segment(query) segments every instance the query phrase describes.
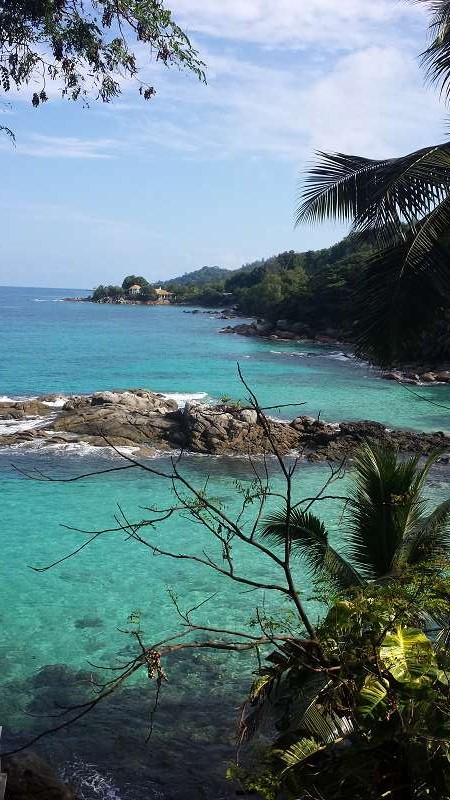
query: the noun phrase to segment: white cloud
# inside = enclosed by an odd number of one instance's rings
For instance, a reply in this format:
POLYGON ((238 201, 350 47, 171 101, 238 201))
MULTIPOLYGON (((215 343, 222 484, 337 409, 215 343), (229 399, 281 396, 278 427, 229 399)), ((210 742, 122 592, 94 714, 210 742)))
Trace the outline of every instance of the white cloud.
MULTIPOLYGON (((27 135, 17 135, 16 144, 12 151, 19 155, 24 155, 36 157, 74 159, 107 159, 112 158, 119 145, 118 141, 107 138, 92 138, 53 136, 36 134, 27 135)), ((12 144, 3 138, 0 142, 0 148, 4 150, 7 148, 11 151, 12 144)))
POLYGON ((174 15, 196 31, 207 31, 215 37, 234 39, 225 44, 212 37, 200 49, 209 69, 207 87, 188 75, 150 65, 141 77, 156 81, 158 97, 147 104, 136 100, 136 87, 125 82, 123 101, 88 113, 102 119, 100 130, 114 131, 114 137, 35 135, 18 138, 18 154, 57 158, 86 159, 154 155, 155 147, 175 151, 187 158, 214 159, 238 156, 280 158, 300 164, 316 149, 332 149, 378 156, 393 155, 418 147, 440 135, 441 110, 435 93, 425 89, 416 54, 420 51, 420 36, 412 43, 408 38, 414 28, 405 21, 421 20, 420 34, 425 39, 424 17, 415 4, 390 0, 226 0, 173 0, 174 15), (284 47, 308 48, 307 52, 284 51, 284 47), (278 46, 279 50, 267 50, 267 45, 278 46), (265 44, 256 49, 247 43, 265 44))
POLYGON ((137 107, 133 112, 128 103, 124 114, 125 134, 134 147, 146 149, 151 144, 179 151, 187 156, 206 159, 239 156, 267 156, 292 160, 298 162, 308 157, 314 149, 330 149, 361 153, 373 156, 392 155, 421 146, 440 134, 441 109, 436 95, 424 88, 422 75, 414 54, 391 46, 373 46, 338 56, 320 67, 304 59, 295 59, 295 64, 283 69, 254 63, 230 53, 207 52, 211 78, 207 87, 170 76, 161 88, 161 97, 146 115, 137 107))
POLYGON ((325 49, 350 49, 364 45, 375 36, 381 41, 386 35, 386 25, 399 21, 421 19, 423 12, 417 6, 395 0, 225 0, 172 0, 171 6, 175 16, 187 29, 217 37, 257 43, 270 47, 283 45, 296 48, 318 43, 325 49))

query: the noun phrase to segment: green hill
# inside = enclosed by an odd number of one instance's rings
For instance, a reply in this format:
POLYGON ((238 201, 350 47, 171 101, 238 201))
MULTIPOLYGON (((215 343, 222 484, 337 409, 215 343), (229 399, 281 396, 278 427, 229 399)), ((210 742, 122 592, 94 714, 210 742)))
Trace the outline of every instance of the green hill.
POLYGON ((168 288, 176 286, 186 287, 195 286, 203 286, 209 284, 217 284, 226 279, 236 271, 229 270, 215 266, 211 267, 205 266, 202 268, 175 278, 155 283, 155 286, 163 285, 168 288))

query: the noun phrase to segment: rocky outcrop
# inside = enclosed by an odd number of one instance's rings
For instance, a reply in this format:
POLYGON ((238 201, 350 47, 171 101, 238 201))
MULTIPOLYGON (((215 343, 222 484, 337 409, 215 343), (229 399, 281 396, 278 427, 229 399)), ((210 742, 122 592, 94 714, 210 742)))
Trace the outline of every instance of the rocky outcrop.
POLYGON ((31 399, 33 400, 0 402, 0 418, 7 420, 19 420, 38 416, 41 417, 49 415, 54 412, 54 408, 45 404, 41 398, 31 399))
POLYGON ((290 341, 307 341, 318 344, 330 344, 342 346, 346 344, 337 331, 328 329, 320 333, 315 333, 308 324, 300 323, 291 323, 286 320, 279 320, 274 324, 260 320, 249 323, 241 323, 232 326, 230 325, 222 329, 221 333, 228 334, 236 334, 251 337, 260 337, 267 338, 271 340, 290 341))
MULTIPOLYGON (((339 332, 330 329, 319 333, 313 331, 307 324, 299 323, 291 323, 286 320, 279 320, 274 324, 259 320, 251 323, 240 323, 236 325, 229 325, 222 329, 221 333, 228 334, 236 334, 248 337, 261 337, 272 340, 307 342, 314 344, 325 344, 343 347, 352 348, 351 342, 344 341, 339 332)), ((402 369, 380 370, 380 374, 383 379, 417 385, 434 383, 441 384, 450 384, 450 364, 441 364, 438 368, 417 364, 403 366, 402 369)))
POLYGON ((73 788, 62 782, 57 775, 39 756, 32 752, 25 752, 14 756, 7 757, 2 760, 2 768, 7 777, 5 800, 77 800, 77 796, 73 788))
POLYGON ((185 442, 181 432, 181 413, 176 402, 160 394, 141 389, 122 392, 106 392, 96 393, 89 397, 71 398, 65 405, 62 412, 51 426, 53 431, 72 434, 92 444, 105 445, 105 440, 117 446, 130 445, 151 445, 158 448, 164 445, 180 446, 185 442))
MULTIPOLYGON (((339 460, 349 455, 362 440, 372 438, 395 442, 401 450, 423 454, 436 450, 450 450, 450 438, 443 433, 422 434, 406 431, 389 431, 380 423, 367 421, 330 424, 322 420, 300 415, 290 423, 269 419, 264 425, 254 410, 231 404, 210 406, 196 402, 187 403, 181 410, 175 401, 145 388, 118 392, 100 392, 87 396, 70 397, 61 410, 43 405, 44 413, 38 424, 28 429, 26 411, 37 411, 36 401, 18 403, 17 413, 26 415, 18 418, 18 429, 0 436, 0 446, 18 444, 67 444, 85 442, 96 446, 135 447, 145 455, 161 449, 183 449, 193 452, 218 455, 258 455, 272 452, 273 443, 283 455, 295 450, 310 460, 339 460), (25 426, 20 429, 21 419, 25 426)), ((0 419, 5 411, 9 418, 15 413, 14 406, 10 404, 0 404, 0 419)))
MULTIPOLYGON (((209 453, 218 455, 225 454, 259 454, 270 451, 270 443, 263 427, 259 421, 256 412, 251 409, 245 409, 222 406, 210 408, 196 404, 186 404, 183 416, 183 429, 185 437, 185 447, 194 452, 209 453)), ((298 435, 289 425, 271 421, 270 426, 273 438, 281 452, 285 453, 295 448, 298 442, 298 435)))
POLYGON ((442 368, 433 370, 425 366, 416 366, 412 367, 406 367, 401 370, 384 371, 381 373, 384 378, 391 381, 395 380, 399 382, 418 385, 425 384, 446 384, 450 383, 450 370, 442 368))

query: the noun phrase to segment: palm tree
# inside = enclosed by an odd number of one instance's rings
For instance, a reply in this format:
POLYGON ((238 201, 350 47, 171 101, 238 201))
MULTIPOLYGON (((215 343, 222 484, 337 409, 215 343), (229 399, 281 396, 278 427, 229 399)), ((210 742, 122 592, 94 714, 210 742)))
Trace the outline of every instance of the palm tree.
MULTIPOLYGON (((359 351, 382 363, 392 363, 411 350, 424 325, 443 316, 449 301, 450 246, 450 143, 444 142, 417 151, 399 158, 376 160, 338 153, 318 153, 318 163, 308 172, 295 224, 320 221, 330 217, 351 223, 351 233, 369 237, 375 241, 378 251, 369 262, 361 277, 359 292, 363 302, 360 321, 356 323, 355 338, 359 351)), ((438 85, 446 100, 450 101, 450 0, 415 0, 427 4, 432 14, 430 26, 432 41, 422 57, 429 81, 438 85)))
POLYGON ((430 562, 450 553, 450 500, 443 502, 429 514, 422 490, 430 469, 438 456, 432 455, 421 468, 418 456, 401 462, 395 447, 378 443, 365 443, 355 457, 353 482, 349 494, 346 508, 344 530, 347 545, 345 556, 330 545, 328 532, 323 522, 311 512, 304 513, 299 506, 293 508, 289 514, 283 509, 270 515, 261 525, 260 535, 276 545, 284 545, 289 535, 293 556, 298 555, 306 561, 315 577, 326 577, 339 590, 399 576, 410 567, 430 562))

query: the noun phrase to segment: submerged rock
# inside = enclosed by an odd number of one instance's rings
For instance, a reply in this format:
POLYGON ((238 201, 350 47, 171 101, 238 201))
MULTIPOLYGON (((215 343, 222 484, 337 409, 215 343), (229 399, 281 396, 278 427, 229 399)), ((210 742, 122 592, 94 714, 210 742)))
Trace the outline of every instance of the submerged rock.
POLYGON ((47 763, 33 752, 26 752, 5 758, 2 761, 2 770, 6 773, 7 777, 5 800, 77 800, 77 796, 73 788, 61 781, 58 776, 47 763))

